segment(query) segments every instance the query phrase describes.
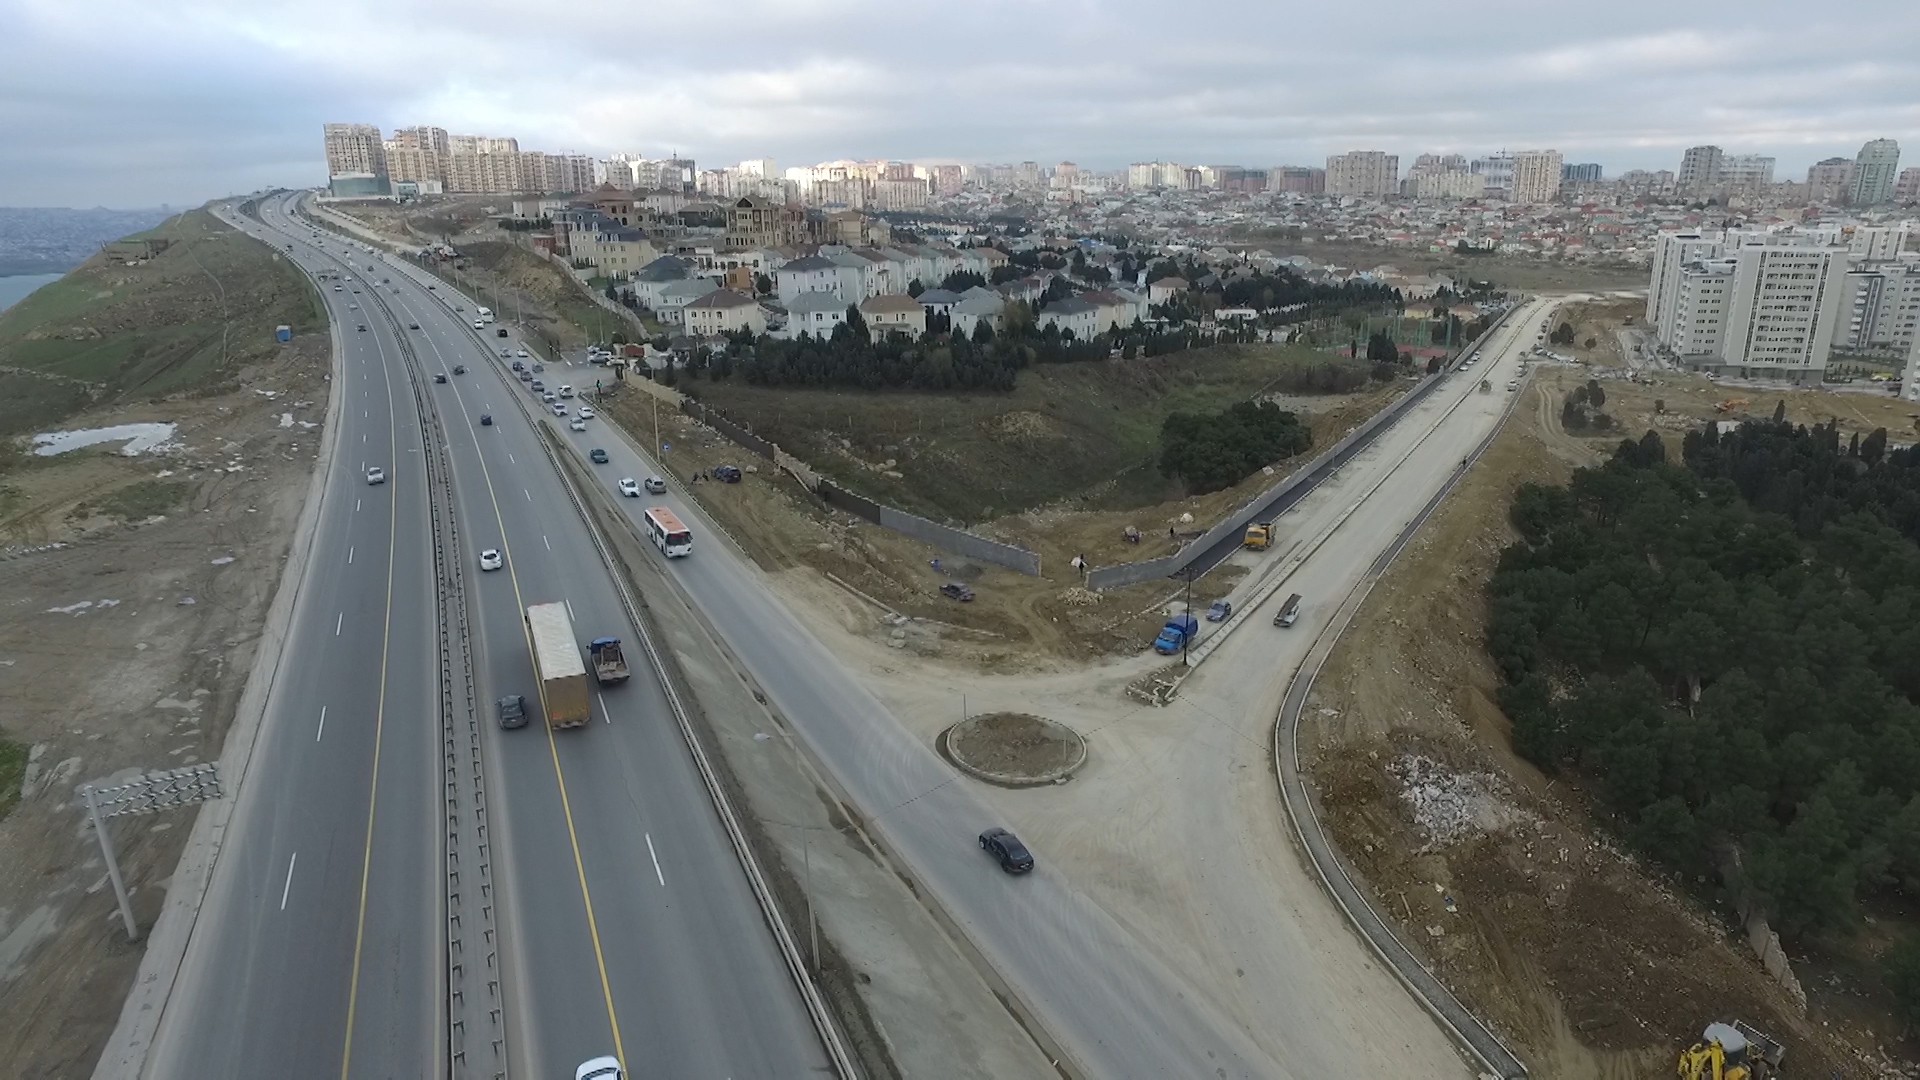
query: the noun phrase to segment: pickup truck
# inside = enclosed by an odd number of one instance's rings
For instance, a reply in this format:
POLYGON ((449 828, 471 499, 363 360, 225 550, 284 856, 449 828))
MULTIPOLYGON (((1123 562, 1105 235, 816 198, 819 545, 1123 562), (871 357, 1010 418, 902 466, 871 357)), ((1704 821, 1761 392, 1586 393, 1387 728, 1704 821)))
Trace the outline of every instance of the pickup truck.
POLYGON ((603 686, 625 682, 630 676, 629 666, 625 659, 620 639, 609 637, 593 639, 589 644, 589 651, 597 682, 603 686))
POLYGON ((1190 614, 1181 614, 1168 620, 1153 643, 1154 650, 1161 655, 1170 655, 1180 652, 1198 632, 1199 626, 1198 620, 1190 614))

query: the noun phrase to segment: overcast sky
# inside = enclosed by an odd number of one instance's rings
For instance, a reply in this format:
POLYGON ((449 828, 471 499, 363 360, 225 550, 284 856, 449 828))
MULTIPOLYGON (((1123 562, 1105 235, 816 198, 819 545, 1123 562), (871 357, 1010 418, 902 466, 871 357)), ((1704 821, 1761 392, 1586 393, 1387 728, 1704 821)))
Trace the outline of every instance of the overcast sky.
POLYGON ((337 0, 308 5, 250 0, 0 0, 0 205, 178 205, 270 185, 323 184, 322 122, 431 123, 455 132, 516 136, 525 150, 692 155, 705 168, 766 156, 784 167, 841 157, 960 161, 1067 160, 1098 169, 1160 157, 1194 164, 1321 164, 1328 153, 1365 147, 1412 155, 1548 147, 1607 168, 1676 168, 1682 147, 1702 142, 1777 156, 1780 179, 1877 136, 1900 140, 1905 164, 1920 164, 1920 4, 1917 0, 1599 0, 1587 3, 1358 0, 1312 5, 1266 0, 956 0, 728 0, 724 2, 337 0))

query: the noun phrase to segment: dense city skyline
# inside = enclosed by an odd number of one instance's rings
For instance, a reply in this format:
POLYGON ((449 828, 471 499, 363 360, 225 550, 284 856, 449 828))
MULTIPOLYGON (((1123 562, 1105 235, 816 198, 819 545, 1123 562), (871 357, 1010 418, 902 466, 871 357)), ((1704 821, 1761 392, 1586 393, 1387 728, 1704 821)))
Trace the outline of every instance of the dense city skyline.
MULTIPOLYGON (((1919 68, 1897 45, 1920 37, 1920 11, 1896 0, 1865 0, 1840 12, 1779 3, 1614 4, 1603 27, 1584 14, 1464 8, 1399 40, 1378 33, 1394 13, 1345 6, 1301 11, 1240 3, 1196 20, 1177 8, 1129 2, 1060 9, 988 2, 934 13, 848 0, 798 6, 751 2, 727 8, 727 19, 755 33, 712 34, 710 10, 647 11, 646 38, 689 46, 649 56, 615 35, 548 46, 501 30, 521 14, 498 4, 446 9, 425 2, 339 3, 319 19, 211 0, 165 11, 112 1, 79 10, 28 4, 0 49, 0 77, 13 144, 0 170, 0 203, 137 205, 192 202, 223 192, 314 182, 322 166, 309 132, 331 119, 512 134, 544 149, 601 155, 627 149, 724 163, 761 155, 792 163, 847 158, 1073 161, 1100 170, 1150 158, 1254 165, 1317 163, 1330 154, 1369 147, 1403 155, 1556 147, 1571 161, 1600 161, 1610 170, 1672 168, 1685 147, 1705 142, 1777 158, 1785 175, 1881 136, 1920 146, 1919 68)), ((557 24, 595 25, 621 17, 598 0, 578 0, 551 14, 557 24)))

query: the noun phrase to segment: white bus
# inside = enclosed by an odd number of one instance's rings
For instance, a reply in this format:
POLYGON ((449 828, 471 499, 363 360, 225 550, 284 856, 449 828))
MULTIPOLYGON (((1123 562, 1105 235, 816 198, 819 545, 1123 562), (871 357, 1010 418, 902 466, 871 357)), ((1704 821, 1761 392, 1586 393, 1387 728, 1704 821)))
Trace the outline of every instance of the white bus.
POLYGON ((495 320, 494 313, 487 307, 482 306, 476 308, 475 314, 480 322, 484 324, 492 324, 495 320))
POLYGON ((665 507, 656 506, 646 509, 644 516, 647 533, 658 548, 669 558, 681 557, 691 554, 692 540, 690 531, 671 510, 665 507))

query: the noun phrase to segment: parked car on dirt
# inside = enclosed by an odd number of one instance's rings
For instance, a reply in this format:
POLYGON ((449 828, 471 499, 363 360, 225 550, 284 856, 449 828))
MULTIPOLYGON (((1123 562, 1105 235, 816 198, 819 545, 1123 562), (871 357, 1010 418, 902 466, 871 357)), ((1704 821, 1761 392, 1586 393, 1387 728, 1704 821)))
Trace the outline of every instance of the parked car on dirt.
POLYGON ((1233 610, 1231 603, 1225 600, 1220 600, 1212 603, 1209 608, 1206 617, 1209 622, 1224 622, 1232 616, 1233 610))
POLYGON ((974 597, 973 590, 966 584, 959 582, 948 582, 940 587, 941 594, 953 600, 964 602, 971 601, 974 597))
POLYGON ((727 483, 736 483, 741 481, 743 476, 742 472, 738 467, 731 465, 722 465, 714 468, 711 472, 712 477, 716 480, 727 483))

